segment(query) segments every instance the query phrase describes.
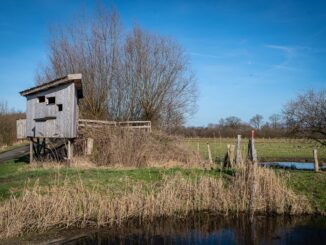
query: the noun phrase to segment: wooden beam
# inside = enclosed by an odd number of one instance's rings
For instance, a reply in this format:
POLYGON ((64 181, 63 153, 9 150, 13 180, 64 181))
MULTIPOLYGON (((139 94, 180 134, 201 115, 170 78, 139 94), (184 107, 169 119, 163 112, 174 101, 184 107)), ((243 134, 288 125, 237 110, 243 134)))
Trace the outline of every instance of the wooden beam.
POLYGON ((100 128, 104 126, 116 127, 118 126, 119 127, 135 129, 147 129, 150 133, 151 131, 151 121, 125 121, 121 122, 111 121, 95 120, 83 119, 79 119, 78 122, 78 126, 83 128, 100 128))

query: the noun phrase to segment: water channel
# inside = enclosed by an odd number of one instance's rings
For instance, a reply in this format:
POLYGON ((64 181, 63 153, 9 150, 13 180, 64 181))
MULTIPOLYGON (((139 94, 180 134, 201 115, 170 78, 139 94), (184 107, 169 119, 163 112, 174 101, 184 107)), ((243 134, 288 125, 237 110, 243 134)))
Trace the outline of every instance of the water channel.
POLYGON ((12 244, 25 244, 60 244, 71 245, 126 244, 221 244, 225 245, 258 244, 326 244, 326 217, 316 216, 256 216, 251 221, 247 215, 229 216, 227 217, 215 215, 208 213, 200 213, 202 214, 193 215, 183 219, 177 218, 162 218, 153 220, 149 222, 141 223, 134 221, 118 227, 112 228, 103 228, 98 230, 84 229, 56 232, 46 234, 27 238, 23 238, 19 241, 15 240, 12 244))

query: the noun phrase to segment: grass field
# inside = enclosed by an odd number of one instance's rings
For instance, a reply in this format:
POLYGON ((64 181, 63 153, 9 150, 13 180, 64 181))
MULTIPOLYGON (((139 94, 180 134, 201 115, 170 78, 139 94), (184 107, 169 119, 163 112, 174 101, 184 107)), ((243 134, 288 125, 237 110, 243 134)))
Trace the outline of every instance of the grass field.
MULTIPOLYGON (((125 192, 133 187, 133 183, 142 184, 146 189, 146 185, 150 188, 161 185, 165 177, 179 174, 184 176, 188 176, 192 178, 198 178, 202 176, 210 176, 216 178, 223 178, 226 182, 233 176, 234 170, 227 169, 223 170, 218 169, 208 170, 201 169, 165 168, 149 168, 127 169, 99 168, 82 169, 61 167, 62 168, 41 168, 31 167, 27 164, 23 162, 11 161, 4 164, 0 165, 0 202, 6 200, 12 195, 19 196, 26 183, 32 186, 38 179, 40 186, 50 186, 56 183, 62 183, 66 180, 71 181, 81 180, 84 185, 89 188, 98 187, 113 189, 117 193, 125 192)), ((316 173, 309 171, 285 170, 275 170, 286 182, 288 186, 296 192, 305 195, 316 209, 326 213, 326 172, 316 173)))
MULTIPOLYGON (((83 183, 90 188, 97 186, 108 188, 112 188, 118 192, 122 192, 126 190, 126 188, 132 188, 132 186, 125 186, 126 180, 128 177, 128 182, 134 182, 141 183, 145 185, 156 185, 166 176, 174 175, 179 173, 185 176, 189 176, 198 177, 203 175, 210 176, 216 176, 216 172, 202 169, 160 168, 148 168, 126 169, 102 168, 97 168, 83 169, 62 167, 58 168, 53 167, 45 168, 31 167, 27 164, 23 162, 10 161, 0 165, 0 201, 8 198, 12 194, 19 195, 28 179, 32 185, 38 178, 40 185, 44 186, 51 185, 59 182, 62 183, 66 180, 73 181, 80 179, 82 179, 83 183)), ((228 175, 228 171, 220 172, 217 175, 226 177, 228 175)))
MULTIPOLYGON (((313 141, 302 139, 264 139, 260 138, 255 140, 255 144, 259 161, 289 161, 312 162, 313 158, 312 149, 317 148, 318 150, 318 158, 321 163, 326 163, 326 147, 322 147, 313 141)), ((212 152, 212 156, 215 161, 219 162, 223 161, 225 154, 227 150, 227 144, 236 144, 236 138, 186 138, 185 142, 190 145, 193 150, 197 151, 198 144, 200 153, 206 159, 208 158, 207 147, 207 143, 209 143, 212 152)), ((247 150, 248 139, 242 139, 242 150, 243 156, 246 156, 247 150)))

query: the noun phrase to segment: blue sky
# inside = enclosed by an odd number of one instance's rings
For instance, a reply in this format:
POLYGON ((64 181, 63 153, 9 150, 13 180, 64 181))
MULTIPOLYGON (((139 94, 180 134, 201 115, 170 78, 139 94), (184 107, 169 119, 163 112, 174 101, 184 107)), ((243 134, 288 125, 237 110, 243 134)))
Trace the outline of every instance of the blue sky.
MULTIPOLYGON (((217 122, 220 118, 235 115, 247 121, 256 113, 262 114, 266 120, 271 114, 281 112, 282 106, 289 100, 305 90, 326 88, 326 1, 188 1, 145 1, 135 0, 133 1, 102 1, 109 5, 114 3, 121 15, 126 30, 137 24, 148 30, 173 37, 179 41, 189 56, 198 82, 199 93, 197 114, 187 120, 187 125, 199 126, 217 122)), ((36 69, 47 61, 48 25, 69 23, 84 7, 91 12, 97 4, 93 1, 53 0, 8 1, 0 3, 0 100, 8 102, 9 106, 25 111, 25 100, 17 92, 34 85, 34 77, 36 69)))

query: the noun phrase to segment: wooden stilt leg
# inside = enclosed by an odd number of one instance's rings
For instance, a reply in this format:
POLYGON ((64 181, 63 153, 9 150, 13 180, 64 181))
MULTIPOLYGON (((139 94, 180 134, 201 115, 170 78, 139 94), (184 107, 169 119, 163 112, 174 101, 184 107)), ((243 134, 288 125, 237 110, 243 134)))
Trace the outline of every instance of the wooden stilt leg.
POLYGON ((68 142, 68 147, 67 145, 68 149, 67 154, 68 162, 71 158, 71 143, 69 139, 68 142))
POLYGON ((30 154, 29 163, 31 164, 33 161, 33 142, 31 138, 30 141, 30 154))
POLYGON ((73 155, 73 143, 71 139, 69 139, 68 142, 68 154, 67 158, 68 156, 68 161, 70 161, 72 159, 73 155))

